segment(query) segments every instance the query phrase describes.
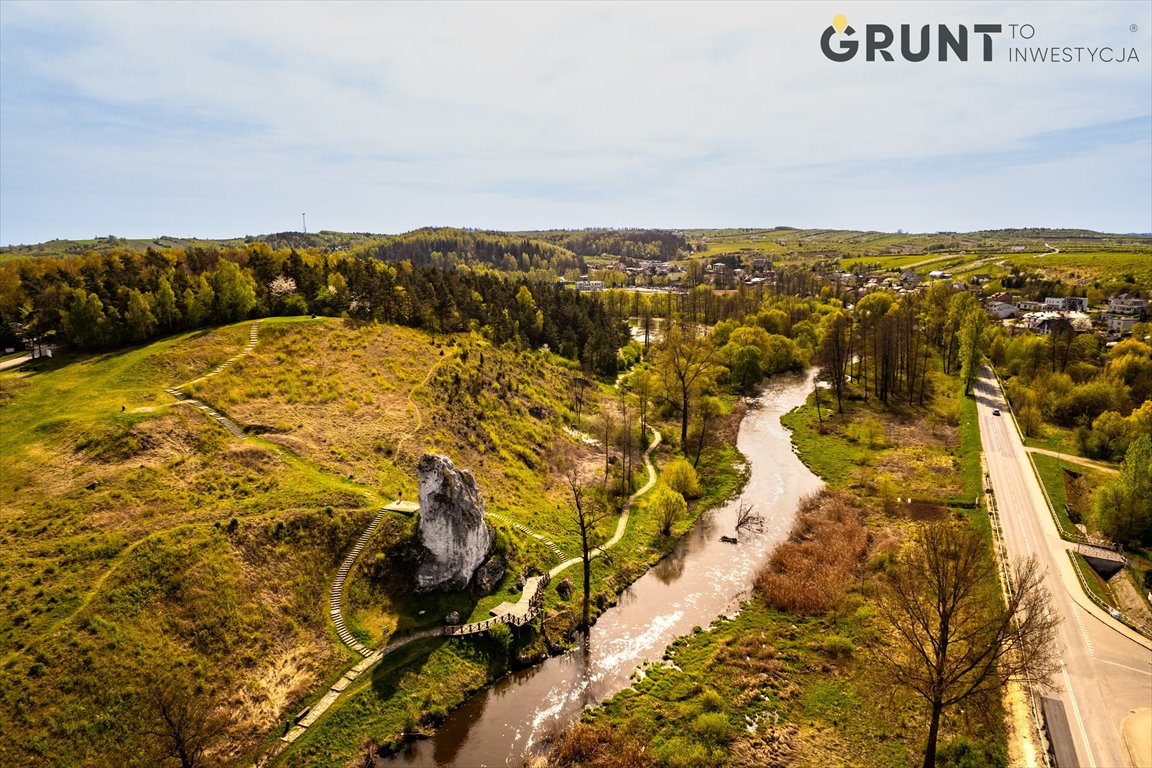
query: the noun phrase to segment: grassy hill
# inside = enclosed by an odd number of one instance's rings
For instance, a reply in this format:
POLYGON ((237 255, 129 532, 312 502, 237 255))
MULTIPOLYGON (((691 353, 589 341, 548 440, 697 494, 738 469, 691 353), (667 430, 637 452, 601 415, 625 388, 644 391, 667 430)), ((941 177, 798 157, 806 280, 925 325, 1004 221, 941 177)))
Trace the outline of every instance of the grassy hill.
MULTIPOLYGON (((230 712, 212 764, 227 764, 249 753, 354 659, 338 644, 327 619, 327 591, 341 558, 382 503, 403 489, 407 499, 415 496, 414 463, 424 450, 441 451, 474 472, 491 509, 531 525, 553 518, 563 490, 547 482, 542 452, 561 436, 567 371, 549 356, 492 348, 479 337, 433 338, 407 328, 286 317, 264 322, 253 352, 213 376, 214 368, 244 350, 251 322, 184 335, 120 353, 39 360, 35 368, 0 374, 0 563, 0 594, 6 606, 0 622, 0 700, 6 715, 0 728, 0 762, 7 765, 154 765, 158 701, 180 691, 207 722, 216 708, 230 712), (246 439, 237 439, 190 403, 179 403, 164 389, 194 379, 188 390, 248 429, 246 439)), ((443 613, 421 611, 406 592, 368 583, 358 625, 373 642, 398 626, 440 623, 443 613), (376 594, 392 598, 381 607, 368 605, 376 594)), ((383 553, 409 540, 412 519, 398 515, 386 520, 373 545, 383 553)), ((548 551, 506 540, 514 565, 548 563, 548 551)), ((465 594, 456 598, 482 614, 487 609, 465 594)))

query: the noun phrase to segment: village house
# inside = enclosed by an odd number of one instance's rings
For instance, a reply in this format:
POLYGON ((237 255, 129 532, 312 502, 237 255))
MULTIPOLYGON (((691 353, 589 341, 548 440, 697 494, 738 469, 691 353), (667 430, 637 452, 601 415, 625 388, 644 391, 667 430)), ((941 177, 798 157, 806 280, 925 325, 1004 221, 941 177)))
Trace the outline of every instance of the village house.
POLYGON ((1000 301, 992 301, 986 304, 986 310, 993 316, 1001 320, 1017 316, 1019 314, 1017 309, 1011 303, 1000 301))
POLYGON ((1109 314, 1105 316, 1105 326, 1110 336, 1120 336, 1130 334, 1134 325, 1138 322, 1138 318, 1131 315, 1109 314))
POLYGON ((1064 310, 1071 311, 1086 312, 1088 308, 1087 303, 1087 299, 1082 297, 1047 297, 1044 302, 1045 309, 1056 311, 1060 311, 1064 310))
POLYGON ((1144 299, 1126 294, 1111 298, 1108 307, 1108 313, 1116 315, 1123 315, 1138 316, 1143 315, 1146 310, 1148 305, 1148 301, 1144 299))
POLYGON ((1058 322, 1067 320, 1074 332, 1079 333, 1091 332, 1092 328, 1091 319, 1086 313, 1074 311, 1044 311, 1027 314, 1023 319, 1024 325, 1038 335, 1047 335, 1058 322))

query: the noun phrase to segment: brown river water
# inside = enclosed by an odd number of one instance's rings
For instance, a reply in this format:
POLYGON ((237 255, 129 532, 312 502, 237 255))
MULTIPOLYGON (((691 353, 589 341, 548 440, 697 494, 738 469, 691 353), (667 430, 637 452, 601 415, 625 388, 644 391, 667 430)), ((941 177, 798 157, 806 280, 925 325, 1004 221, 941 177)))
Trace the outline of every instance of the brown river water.
POLYGON ((822 482, 799 461, 792 449, 789 432, 780 425, 779 417, 804 401, 812 386, 811 375, 774 377, 752 401, 740 425, 737 445, 750 464, 750 478, 740 498, 704 514, 676 548, 620 595, 617 604, 602 614, 585 639, 574 649, 529 668, 513 672, 477 694, 452 713, 431 738, 410 743, 400 753, 375 761, 378 768, 389 766, 473 768, 522 765, 530 755, 540 751, 548 738, 579 717, 584 706, 597 704, 630 685, 634 670, 646 661, 658 661, 669 643, 698 626, 707 627, 715 618, 732 613, 748 595, 755 575, 777 543, 785 539, 794 521, 799 499, 818 490, 822 482), (739 500, 751 504, 764 521, 759 532, 739 534, 740 544, 721 542, 721 535, 734 535, 737 504, 739 500))

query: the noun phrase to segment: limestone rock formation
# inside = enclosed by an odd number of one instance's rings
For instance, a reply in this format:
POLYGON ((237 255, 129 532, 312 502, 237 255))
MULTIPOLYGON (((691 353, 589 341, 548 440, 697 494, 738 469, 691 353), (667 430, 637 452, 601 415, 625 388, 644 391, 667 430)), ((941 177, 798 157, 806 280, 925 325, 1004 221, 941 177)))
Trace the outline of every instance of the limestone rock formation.
POLYGON ((484 521, 484 505, 471 472, 458 470, 446 456, 425 453, 417 465, 420 511, 416 536, 427 552, 416 572, 416 591, 461 590, 470 583, 475 572, 487 557, 495 538, 494 530, 484 521))
POLYGON ((477 570, 474 575, 474 584, 480 595, 486 596, 493 593, 506 571, 506 562, 501 555, 493 555, 486 560, 477 570))

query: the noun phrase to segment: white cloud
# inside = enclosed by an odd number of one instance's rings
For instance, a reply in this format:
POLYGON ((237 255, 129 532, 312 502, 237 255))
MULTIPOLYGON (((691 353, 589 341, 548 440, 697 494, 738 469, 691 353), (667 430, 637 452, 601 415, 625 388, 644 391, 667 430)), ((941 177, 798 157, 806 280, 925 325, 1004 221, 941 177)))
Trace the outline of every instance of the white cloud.
MULTIPOLYGON (((508 227, 652 224, 679 225, 803 223, 830 226, 978 227, 1034 212, 1033 202, 1008 190, 1039 177, 1035 166, 966 169, 960 159, 1026 151, 1039 135, 1152 115, 1152 8, 1140 3, 1019 3, 399 4, 5 3, 2 25, 3 189, 2 243, 110 231, 131 235, 241 233, 293 227, 301 210, 332 212, 327 219, 310 212, 310 221, 334 228, 396 230, 433 222, 508 227), (838 11, 855 23, 1032 23, 1038 45, 1136 45, 1143 62, 1123 65, 830 62, 819 53, 818 35, 838 11), (956 198, 971 195, 939 211, 929 201, 956 198), (944 162, 948 174, 915 172, 944 162), (848 171, 872 168, 866 181, 848 171), (93 205, 90 184, 102 191, 93 205), (69 215, 45 214, 54 205, 69 215)), ((1044 223, 1151 230, 1152 179, 1147 140, 1120 148, 1094 146, 1090 130, 1058 146, 1055 174, 1089 170, 1136 194, 1100 207, 1101 192, 1069 190, 1044 223)))

